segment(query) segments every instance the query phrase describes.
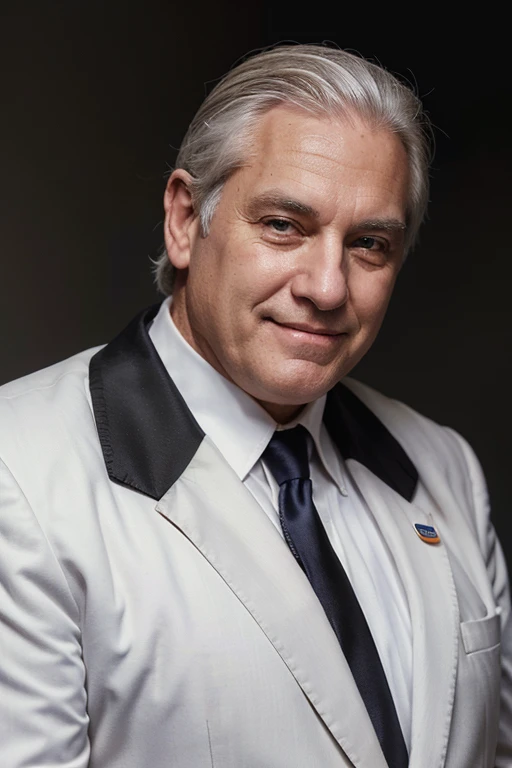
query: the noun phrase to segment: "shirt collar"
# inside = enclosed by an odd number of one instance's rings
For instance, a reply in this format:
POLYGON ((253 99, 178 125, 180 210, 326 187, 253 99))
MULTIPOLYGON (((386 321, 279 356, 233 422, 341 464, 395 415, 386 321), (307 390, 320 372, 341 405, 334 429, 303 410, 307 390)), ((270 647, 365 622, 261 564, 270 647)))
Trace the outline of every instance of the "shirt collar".
POLYGON ((331 473, 322 448, 321 429, 326 395, 307 405, 295 420, 281 427, 253 398, 217 371, 189 345, 175 326, 170 313, 171 298, 167 298, 162 304, 149 331, 149 335, 166 369, 202 430, 209 436, 241 480, 244 480, 267 446, 276 428, 287 429, 301 423, 312 436, 319 454, 327 469, 331 473))

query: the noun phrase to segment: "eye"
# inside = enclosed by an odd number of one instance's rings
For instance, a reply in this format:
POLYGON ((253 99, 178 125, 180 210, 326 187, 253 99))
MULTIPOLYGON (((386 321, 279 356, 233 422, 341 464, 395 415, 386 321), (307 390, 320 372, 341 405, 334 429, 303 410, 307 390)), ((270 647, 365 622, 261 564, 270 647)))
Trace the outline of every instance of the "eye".
POLYGON ((381 240, 374 237, 368 236, 364 236, 359 238, 353 242, 352 247, 358 248, 362 248, 366 250, 386 250, 386 244, 381 240))
POLYGON ((385 266, 389 259, 391 250, 389 241, 381 237, 367 235, 359 237, 351 242, 350 247, 355 253, 356 256, 362 264, 372 268, 379 268, 385 266))
POLYGON ((272 245, 289 248, 298 246, 302 243, 305 235, 303 228, 297 222, 279 216, 275 217, 262 218, 259 223, 262 228, 262 239, 272 245))
POLYGON ((267 219, 264 223, 266 227, 275 232, 281 234, 287 234, 291 232, 296 229, 291 222, 285 219, 277 218, 267 219))

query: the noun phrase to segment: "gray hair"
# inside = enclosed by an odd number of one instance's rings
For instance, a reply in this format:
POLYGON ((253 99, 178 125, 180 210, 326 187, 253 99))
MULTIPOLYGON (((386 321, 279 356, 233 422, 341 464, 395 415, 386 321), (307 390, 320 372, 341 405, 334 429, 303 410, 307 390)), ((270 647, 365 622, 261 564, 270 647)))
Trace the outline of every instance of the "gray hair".
MULTIPOLYGON (((411 88, 381 67, 358 56, 339 49, 314 44, 288 45, 274 47, 252 56, 230 70, 219 82, 203 102, 188 128, 176 160, 176 167, 186 170, 192 177, 191 190, 193 205, 199 216, 202 235, 206 237, 224 185, 231 174, 246 163, 250 136, 263 115, 280 104, 290 105, 318 116, 333 114, 347 120, 355 113, 372 128, 389 130, 399 136, 408 155, 410 178, 406 249, 413 246, 426 211, 429 191, 430 129, 420 101, 411 88)), ((174 270, 164 249, 155 264, 156 283, 160 291, 168 295, 173 291, 174 270)))

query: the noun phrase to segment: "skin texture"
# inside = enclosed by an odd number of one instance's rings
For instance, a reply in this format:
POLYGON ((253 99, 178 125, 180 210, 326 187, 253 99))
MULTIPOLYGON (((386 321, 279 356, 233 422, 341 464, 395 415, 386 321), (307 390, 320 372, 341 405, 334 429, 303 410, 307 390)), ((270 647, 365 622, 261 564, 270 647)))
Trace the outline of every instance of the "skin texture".
POLYGON ((221 373, 251 395, 281 424, 293 419, 304 405, 322 395, 351 370, 371 346, 381 325, 403 260, 408 186, 407 155, 399 139, 388 131, 371 129, 354 116, 350 122, 316 117, 293 108, 277 106, 263 117, 248 149, 248 162, 227 180, 207 237, 202 237, 189 192, 190 175, 178 168, 170 177, 165 196, 165 241, 170 260, 178 271, 171 312, 176 326, 193 348, 221 373))

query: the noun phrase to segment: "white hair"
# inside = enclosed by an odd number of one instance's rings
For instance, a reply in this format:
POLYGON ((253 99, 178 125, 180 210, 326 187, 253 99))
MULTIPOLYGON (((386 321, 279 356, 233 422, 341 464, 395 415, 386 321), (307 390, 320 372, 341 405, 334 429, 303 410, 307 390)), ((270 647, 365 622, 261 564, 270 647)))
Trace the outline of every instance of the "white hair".
MULTIPOLYGON (((425 213, 428 200, 430 148, 430 127, 419 100, 411 88, 381 67, 346 51, 321 45, 287 45, 274 47, 252 56, 236 66, 225 75, 206 98, 191 122, 177 156, 176 167, 186 170, 192 177, 191 190, 193 205, 199 216, 202 235, 207 236, 214 212, 222 194, 223 185, 231 174, 246 163, 251 134, 264 114, 279 105, 290 105, 317 116, 334 116, 347 120, 355 114, 372 128, 388 130, 399 136, 408 156, 409 168, 409 191, 407 217, 406 250, 414 244, 425 213)), ((173 291, 174 271, 164 248, 156 263, 155 270, 157 286, 167 296, 173 291)))

